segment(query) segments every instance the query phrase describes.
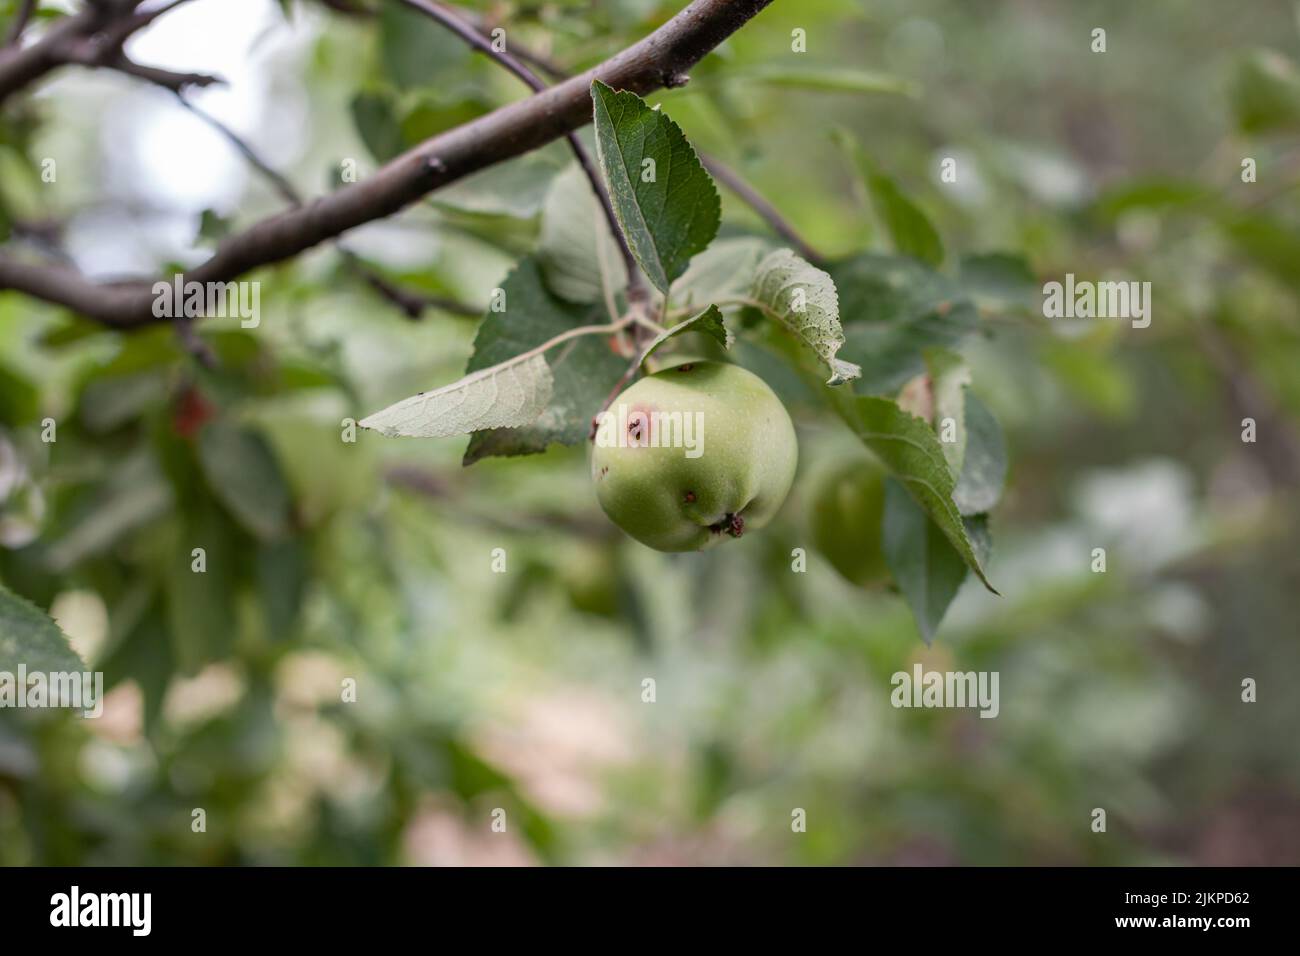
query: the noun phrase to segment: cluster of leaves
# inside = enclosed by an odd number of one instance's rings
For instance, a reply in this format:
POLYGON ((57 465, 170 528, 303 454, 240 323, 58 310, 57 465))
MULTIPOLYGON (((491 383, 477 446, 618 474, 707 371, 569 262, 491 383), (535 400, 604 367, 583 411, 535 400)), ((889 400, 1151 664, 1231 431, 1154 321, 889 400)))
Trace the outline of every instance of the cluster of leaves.
MULTIPOLYGON (((892 179, 871 164, 846 135, 840 141, 853 157, 897 251, 894 256, 866 252, 831 263, 825 270, 761 238, 737 237, 712 245, 720 226, 719 194, 680 126, 630 92, 612 90, 597 80, 592 87, 596 152, 616 218, 635 261, 658 293, 657 315, 687 317, 658 333, 632 360, 642 364, 665 343, 686 333, 703 333, 725 350, 735 339, 723 313, 736 314, 754 342, 779 354, 806 375, 819 363, 828 378, 815 392, 892 474, 900 493, 889 495, 886 550, 890 566, 927 642, 969 570, 992 591, 985 570, 990 544, 987 517, 1000 495, 1007 467, 1004 441, 991 412, 969 391, 970 369, 953 349, 980 324, 977 295, 992 296, 999 307, 1020 296, 1031 278, 1022 262, 1006 255, 967 259, 960 280, 938 273, 945 252, 936 229, 892 179), (923 394, 919 418, 900 392, 912 381, 923 394)), ((620 257, 590 189, 576 165, 555 179, 543 204, 539 249, 514 267, 481 324, 465 378, 406 399, 360 422, 388 436, 437 437, 473 432, 465 461, 543 451, 550 443, 576 444, 588 437, 591 419, 623 376, 628 360, 606 339, 628 327, 624 271, 614 271, 620 257)))

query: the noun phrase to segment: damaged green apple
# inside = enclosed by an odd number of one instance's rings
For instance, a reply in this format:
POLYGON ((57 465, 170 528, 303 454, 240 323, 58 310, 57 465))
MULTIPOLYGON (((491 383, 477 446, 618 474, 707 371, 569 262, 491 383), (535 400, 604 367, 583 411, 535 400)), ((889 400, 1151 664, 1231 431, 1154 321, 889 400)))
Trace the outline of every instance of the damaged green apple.
POLYGON ((626 389, 598 419, 591 462, 597 496, 605 513, 628 534, 655 550, 674 552, 700 550, 766 525, 780 508, 791 488, 797 463, 797 442, 791 418, 776 395, 758 376, 738 366, 712 361, 687 361, 648 376, 626 389))

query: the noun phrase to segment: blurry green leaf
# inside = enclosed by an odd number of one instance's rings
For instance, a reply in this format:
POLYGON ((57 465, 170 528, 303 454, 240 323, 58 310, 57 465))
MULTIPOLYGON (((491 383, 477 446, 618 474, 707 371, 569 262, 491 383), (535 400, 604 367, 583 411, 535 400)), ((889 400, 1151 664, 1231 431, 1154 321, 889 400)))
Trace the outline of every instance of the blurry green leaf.
POLYGON ((661 111, 652 109, 633 93, 615 90, 596 80, 591 89, 594 106, 597 153, 617 218, 634 256, 654 286, 666 294, 671 283, 684 272, 691 257, 706 248, 716 234, 720 220, 720 201, 716 188, 681 129, 661 111))
POLYGON ((167 558, 164 578, 167 590, 167 619, 177 670, 187 675, 194 675, 209 661, 225 659, 231 651, 237 629, 236 606, 237 563, 241 560, 237 534, 227 518, 209 502, 195 510, 189 511, 183 516, 182 529, 174 550, 167 558), (193 571, 196 559, 192 551, 203 548, 203 571, 193 571))
POLYGON ((826 66, 800 67, 774 65, 737 71, 723 76, 728 82, 745 83, 757 82, 785 88, 818 92, 879 93, 915 97, 920 95, 920 88, 916 83, 899 76, 853 68, 826 66))
MULTIPOLYGON (((441 96, 426 95, 419 98, 402 113, 398 125, 403 148, 410 148, 440 133, 472 121, 490 111, 490 105, 477 97, 470 97, 448 100, 441 96)), ((468 178, 472 180, 527 159, 526 155, 468 178)), ((453 192, 459 186, 463 192, 469 192, 463 180, 450 187, 453 192)), ((443 194, 448 190, 440 190, 435 199, 446 200, 443 194)))
POLYGON ((431 18, 397 3, 381 3, 378 9, 380 44, 379 60, 385 75, 396 88, 403 90, 424 87, 444 88, 450 84, 439 82, 463 71, 470 56, 469 47, 431 18))
POLYGON ((859 377, 861 368, 837 356, 845 340, 839 317, 839 303, 835 284, 827 273, 814 267, 787 249, 780 249, 766 256, 757 268, 750 296, 790 332, 811 349, 831 371, 827 385, 838 385, 859 377))
POLYGON ((991 530, 989 526, 989 517, 987 513, 982 513, 963 517, 963 522, 969 540, 982 566, 987 566, 991 557, 993 544, 991 530))
POLYGON ((258 544, 256 558, 256 581, 266 623, 267 638, 272 641, 288 641, 294 634, 311 570, 308 551, 300 537, 290 537, 280 541, 258 544))
POLYGON ((961 356, 943 349, 932 348, 925 351, 924 356, 929 376, 933 405, 932 424, 940 440, 940 446, 955 477, 961 473, 967 439, 965 423, 965 402, 967 389, 971 382, 971 370, 961 356), (953 441, 944 441, 948 419, 952 421, 953 441))
POLYGON ((882 532, 882 550, 893 578, 907 601, 925 643, 930 644, 948 607, 966 577, 967 566, 942 532, 906 490, 895 479, 886 479, 882 532))
POLYGON ((392 95, 376 91, 358 92, 351 102, 350 108, 354 124, 366 147, 377 162, 385 162, 402 152, 405 145, 401 128, 396 115, 396 101, 392 95))
POLYGON ((709 336, 725 348, 729 348, 734 340, 732 333, 726 328, 721 312, 714 304, 703 312, 683 321, 659 334, 643 352, 642 363, 661 346, 670 339, 688 332, 699 332, 709 336))
MULTIPOLYGON (((528 219, 545 209, 544 202, 561 176, 561 165, 549 151, 539 150, 485 169, 435 192, 430 198, 434 206, 470 214, 528 219)), ((591 187, 583 176, 588 195, 591 187)), ((583 235, 591 235, 588 229, 583 235)))
POLYGON ((59 573, 65 572, 89 556, 110 548, 126 533, 159 517, 173 505, 172 493, 153 460, 147 455, 137 454, 116 465, 109 478, 94 489, 60 524, 54 533, 57 538, 44 550, 44 559, 50 569, 59 573))
POLYGON ((185 355, 178 345, 174 329, 164 323, 153 328, 142 330, 122 339, 120 350, 107 362, 94 367, 82 378, 83 385, 98 378, 131 375, 147 371, 164 369, 185 355))
POLYGON ((231 230, 230 220, 210 209, 206 209, 201 213, 198 234, 201 238, 218 241, 225 237, 231 230))
POLYGON ((876 211, 890 235, 896 252, 913 257, 934 266, 941 264, 944 257, 944 249, 937 231, 923 211, 904 194, 893 179, 888 176, 870 159, 851 135, 843 130, 835 130, 836 141, 846 151, 864 181, 876 211))
POLYGON ((1004 437, 1000 426, 990 411, 974 394, 967 390, 965 394, 965 453, 960 475, 953 493, 954 502, 962 515, 976 515, 991 510, 1000 499, 1005 482, 1007 469, 1007 455, 1004 437))
POLYGON ((725 299, 734 299, 748 295, 760 262, 776 247, 771 239, 748 236, 720 238, 692 259, 687 269, 673 285, 673 304, 686 308, 702 308, 705 304, 725 299))
POLYGON ((519 791, 510 779, 479 757, 460 741, 454 738, 446 740, 446 750, 451 772, 451 787, 462 799, 471 800, 481 795, 497 794, 509 797, 513 807, 511 812, 519 822, 525 838, 547 859, 554 851, 555 835, 550 824, 519 791))
MULTIPOLYGON (((556 348, 546 356, 555 383, 550 401, 539 419, 523 427, 474 433, 463 459, 467 465, 487 456, 529 454, 544 451, 551 442, 572 445, 587 440, 593 418, 628 364, 612 350, 605 336, 584 336, 556 348)), ((466 373, 471 373, 514 357, 574 327, 601 322, 604 311, 598 307, 571 305, 546 290, 537 260, 530 257, 519 263, 502 284, 506 306, 505 312, 489 311, 480 326, 466 373)))
POLYGON ((1050 340, 1042 343, 1040 349, 1041 361, 1074 400, 1079 401, 1096 413, 1112 418, 1121 418, 1133 412, 1137 398, 1137 387, 1123 365, 1113 356, 1104 351, 1073 341, 1050 340))
POLYGON ((846 343, 842 351, 843 357, 862 366, 863 375, 853 388, 860 393, 886 394, 895 392, 907 381, 924 370, 923 351, 930 347, 955 348, 978 324, 978 313, 957 283, 914 260, 868 253, 827 266, 837 288, 846 343))
POLYGON ((163 701, 173 670, 172 646, 160 600, 147 586, 141 584, 112 609, 110 639, 103 658, 94 665, 104 673, 105 689, 111 689, 126 679, 135 681, 143 696, 144 726, 147 733, 154 729, 161 714, 163 701))
POLYGON ((167 384, 165 375, 157 370, 142 373, 92 378, 83 388, 78 403, 78 416, 89 431, 99 433, 111 431, 138 418, 148 409, 161 403, 166 398, 167 384))
POLYGON ((258 432, 243 426, 219 420, 207 424, 199 434, 199 460, 208 483, 217 498, 243 527, 261 540, 271 540, 286 534, 291 520, 291 495, 279 465, 269 444, 258 432))
POLYGON ((627 282, 626 268, 620 251, 588 179, 576 162, 553 180, 542 208, 540 234, 537 254, 548 288, 561 298, 577 303, 603 302, 605 282, 611 295, 625 287, 627 282), (602 272, 609 278, 602 283, 602 272))
POLYGON ((959 283, 964 293, 972 297, 979 308, 997 312, 1019 311, 1039 312, 1041 304, 1041 286, 1026 260, 1018 255, 1003 253, 989 253, 962 257, 960 265, 959 283))
POLYGON ((1300 129, 1300 72, 1292 60, 1273 50, 1262 49, 1252 51, 1239 62, 1234 75, 1230 95, 1238 128, 1247 133, 1271 133, 1300 129))
POLYGON ((39 393, 35 386, 19 373, 0 362, 0 422, 12 427, 25 424, 35 419, 39 411, 39 393))
POLYGON ((0 670, 16 675, 20 664, 29 672, 81 672, 85 667, 54 620, 24 598, 10 591, 0 582, 0 670))
POLYGON ((111 330, 100 324, 69 314, 65 322, 50 327, 35 338, 35 342, 44 348, 57 349, 76 344, 95 336, 111 334, 111 330))
POLYGON ((1166 178, 1138 179, 1110 187, 1096 202, 1095 209, 1104 219, 1113 220, 1128 212, 1148 210, 1166 210, 1190 206, 1216 199, 1216 193, 1212 189, 1200 183, 1166 178))
POLYGON ((0 195, 5 209, 14 220, 29 221, 39 220, 42 215, 42 184, 37 167, 20 150, 0 144, 0 195))
POLYGON ((1221 225, 1228 238, 1253 262, 1293 289, 1300 289, 1300 231, 1278 219, 1259 212, 1247 214, 1226 213, 1221 219, 1221 225))

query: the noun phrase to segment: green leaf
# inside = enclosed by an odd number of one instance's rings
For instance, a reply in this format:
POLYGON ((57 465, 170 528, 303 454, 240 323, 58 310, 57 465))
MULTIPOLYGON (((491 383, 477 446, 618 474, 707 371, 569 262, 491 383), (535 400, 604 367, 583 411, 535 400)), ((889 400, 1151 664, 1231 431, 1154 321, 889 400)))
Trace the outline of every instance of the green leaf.
POLYGON ((965 401, 966 391, 971 382, 971 372, 961 355, 942 349, 927 349, 924 355, 929 375, 933 405, 932 422, 940 441, 940 445, 954 476, 960 475, 967 441, 965 422, 965 401), (944 441, 947 428, 945 422, 949 419, 953 420, 953 441, 944 441))
POLYGON ((471 54, 467 46, 430 17, 395 3, 382 3, 378 10, 380 49, 379 61, 386 77, 396 88, 404 90, 420 87, 444 87, 452 85, 452 80, 463 73, 471 54))
MULTIPOLYGON (((426 94, 409 103, 404 102, 398 125, 403 146, 409 148, 445 131, 472 121, 491 111, 491 104, 478 95, 464 97, 426 94)), ((467 191, 474 187, 465 187, 466 180, 462 180, 445 190, 439 190, 434 200, 446 201, 445 192, 467 191)), ((510 173, 500 174, 498 165, 475 175, 481 176, 496 171, 498 176, 508 177, 510 173)), ((515 160, 502 165, 509 166, 519 162, 515 160)))
POLYGON ((1220 219, 1220 227, 1233 244, 1253 263, 1271 274, 1279 281, 1296 290, 1300 290, 1300 232, 1281 219, 1260 213, 1240 214, 1225 212, 1220 219))
POLYGON ((147 409, 163 402, 167 395, 168 384, 165 372, 153 370, 133 374, 102 376, 89 379, 78 398, 78 416, 89 431, 95 433, 106 433, 138 418, 147 409))
POLYGON ((302 540, 296 536, 279 541, 261 544, 257 548, 255 572, 257 587, 264 615, 267 638, 273 642, 284 642, 292 638, 301 610, 303 599, 311 574, 310 555, 302 540))
POLYGON ((1098 216, 1107 221, 1112 221, 1129 212, 1151 210, 1164 211, 1206 203, 1217 206, 1217 197, 1214 190, 1199 182, 1162 178, 1149 179, 1136 179, 1108 188, 1093 206, 1098 216))
POLYGON ((1027 312, 1041 314, 1041 286, 1029 265, 1023 257, 1006 253, 988 253, 962 257, 960 264, 959 281, 964 293, 971 296, 978 308, 993 312, 1027 312))
POLYGON ((39 393, 36 387, 24 377, 4 364, 0 362, 0 422, 10 426, 22 425, 36 418, 39 410, 39 393))
POLYGON ((204 209, 201 214, 198 232, 198 237, 218 242, 231 232, 232 225, 230 220, 212 209, 204 209))
POLYGON ((533 423, 545 410, 553 393, 553 379, 545 356, 523 354, 471 373, 445 386, 404 399, 361 420, 358 425, 390 437, 442 438, 496 428, 515 428, 533 423))
MULTIPOLYGON (((463 461, 467 465, 487 456, 541 453, 552 443, 571 445, 585 441, 590 433, 591 421, 626 368, 628 361, 612 351, 606 336, 583 336, 557 347, 546 355, 555 382, 549 403, 536 421, 522 427, 475 432, 470 441, 463 461)), ((600 323, 604 309, 565 302, 545 287, 539 262, 531 257, 520 262, 503 283, 505 311, 489 311, 480 326, 467 370, 469 374, 516 356, 578 326, 600 323)))
POLYGON ((272 448, 261 434, 249 428, 224 421, 213 421, 200 431, 198 448, 200 464, 212 492, 242 527, 261 540, 273 540, 285 534, 290 527, 292 505, 291 494, 272 448))
POLYGON ((1000 500, 1005 482, 1007 470, 1007 454, 1004 435, 998 422, 984 404, 968 390, 965 395, 965 453, 960 475, 953 493, 954 502, 962 515, 971 516, 990 511, 1000 500))
POLYGON ((405 144, 403 135, 396 113, 396 99, 389 93, 377 91, 362 91, 351 100, 350 109, 353 121, 364 145, 376 161, 385 162, 403 151, 405 144))
POLYGON ((727 77, 738 83, 759 82, 781 87, 816 92, 836 92, 901 95, 914 98, 920 95, 920 87, 910 80, 894 75, 852 68, 814 66, 810 67, 773 66, 744 71, 727 77))
POLYGON ((588 178, 576 162, 554 179, 542 208, 538 258, 549 289, 569 302, 584 303, 603 302, 606 283, 611 294, 626 287, 627 275, 622 256, 588 178))
POLYGON ((1262 49, 1252 51, 1238 63, 1232 83, 1230 97, 1238 128, 1249 134, 1282 132, 1300 129, 1300 72, 1292 60, 1273 50, 1262 49))
POLYGON ((859 377, 861 373, 860 367, 836 356, 846 340, 839 319, 839 301, 835 284, 827 273, 811 265, 786 248, 773 252, 763 259, 756 271, 751 296, 769 314, 807 345, 832 372, 827 384, 838 385, 859 377))
POLYGON ((853 388, 863 394, 891 394, 924 369, 923 351, 931 347, 955 348, 979 323, 978 313, 969 298, 955 282, 914 260, 872 253, 867 253, 827 266, 838 291, 846 343, 841 353, 845 359, 859 364, 864 372, 853 388))
POLYGON ((28 672, 84 672, 85 667, 54 620, 30 602, 0 584, 0 670, 16 674, 19 666, 23 665, 28 672))
POLYGON ((141 596, 147 603, 120 628, 114 608, 114 629, 118 633, 103 661, 97 666, 104 672, 105 688, 111 688, 126 679, 134 680, 141 690, 144 704, 144 724, 147 732, 152 732, 161 716, 163 703, 175 664, 164 610, 157 598, 146 593, 141 596))
POLYGON ((502 216, 514 219, 530 219, 544 209, 545 200, 554 189, 563 167, 551 150, 542 149, 493 166, 458 181, 432 195, 429 200, 436 207, 480 216, 502 216))
POLYGON ((701 253, 693 258, 688 268, 674 284, 673 303, 684 308, 702 308, 706 304, 725 299, 734 299, 748 296, 760 263, 767 254, 776 248, 776 244, 770 239, 748 236, 718 239, 701 253))
POLYGON ((866 186, 877 213, 889 234, 896 252, 913 257, 934 266, 941 264, 944 257, 944 249, 937 231, 923 211, 905 195, 894 180, 883 172, 864 152, 850 134, 842 130, 835 130, 835 138, 854 163, 866 186))
POLYGON ((988 580, 967 536, 958 510, 953 500, 954 478, 935 434, 926 422, 902 410, 893 401, 879 397, 855 396, 832 392, 832 404, 853 431, 903 485, 929 516, 965 563, 977 574, 991 592, 998 593, 988 580))
POLYGON ((968 567, 936 524, 897 481, 887 478, 885 485, 885 499, 882 529, 882 552, 893 577, 909 606, 925 643, 931 644, 946 611, 966 577, 968 567))
POLYGON ((642 363, 662 345, 670 339, 687 332, 699 332, 709 335, 725 348, 730 348, 734 340, 732 333, 725 327, 722 314, 716 305, 710 305, 704 312, 683 321, 661 333, 652 341, 643 354, 642 363))
POLYGON ((720 201, 716 188, 681 129, 661 111, 651 109, 634 93, 614 90, 597 80, 592 85, 597 152, 617 219, 637 261, 655 287, 666 294, 672 282, 684 272, 691 257, 705 249, 716 235, 720 220, 720 201))
POLYGON ((237 533, 226 517, 208 498, 196 510, 185 513, 181 532, 167 561, 165 574, 167 623, 176 666, 183 674, 194 675, 207 663, 228 657, 238 628, 234 602, 240 547, 237 533), (204 550, 204 572, 195 571, 193 551, 196 547, 204 550))
POLYGON ((154 460, 149 455, 137 454, 116 465, 110 477, 90 493, 82 504, 69 513, 65 525, 44 551, 44 562, 49 569, 57 573, 66 572, 86 558, 110 548, 127 533, 160 517, 173 506, 173 494, 154 460))
POLYGON ((992 537, 989 525, 989 517, 987 513, 963 516, 963 523, 969 540, 982 566, 987 566, 992 554, 992 537))

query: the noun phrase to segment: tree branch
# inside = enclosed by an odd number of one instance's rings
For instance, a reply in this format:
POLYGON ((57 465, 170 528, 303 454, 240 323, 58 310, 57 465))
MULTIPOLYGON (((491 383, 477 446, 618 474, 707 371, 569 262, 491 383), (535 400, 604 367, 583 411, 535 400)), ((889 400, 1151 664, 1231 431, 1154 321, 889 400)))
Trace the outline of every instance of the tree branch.
MULTIPOLYGON (((815 263, 823 260, 822 255, 801 237, 789 221, 768 201, 737 173, 721 161, 697 149, 697 156, 713 176, 763 219, 779 235, 792 245, 806 259, 815 263)), ((530 65, 557 80, 567 79, 569 75, 565 69, 549 59, 512 42, 513 60, 530 65)), ((474 22, 473 27, 477 32, 479 42, 487 43, 487 29, 481 20, 474 22)), ((510 65, 503 56, 497 56, 501 61, 519 75, 517 67, 510 65)), ((424 0, 401 0, 410 6, 424 0)), ((612 223, 612 227, 618 236, 617 223, 612 223)), ((479 44, 467 37, 467 43, 479 44)))
MULTIPOLYGON (((607 188, 590 155, 576 133, 570 132, 565 137, 579 165, 585 174, 598 201, 623 260, 628 283, 627 294, 629 302, 643 308, 649 300, 649 294, 638 265, 617 220, 607 188)), ((398 0, 404 5, 428 16, 453 33, 474 49, 484 54, 508 70, 536 93, 544 91, 548 85, 510 53, 497 50, 488 39, 474 26, 460 19, 457 13, 432 0, 398 0)))
MULTIPOLYGON (((592 121, 589 89, 594 80, 643 95, 669 83, 680 82, 686 71, 771 2, 767 0, 695 0, 647 37, 603 63, 567 81, 436 136, 390 161, 369 177, 298 208, 279 213, 225 239, 209 260, 186 275, 189 282, 226 282, 258 267, 282 261, 359 225, 391 215, 425 195, 478 170, 528 152, 592 121)), ((152 315, 152 281, 96 283, 64 268, 28 264, 0 255, 0 289, 14 289, 73 309, 88 317, 118 328, 132 328, 166 320, 152 315)))
POLYGON ((147 11, 136 11, 142 0, 118 0, 118 2, 89 4, 79 12, 60 21, 35 42, 25 46, 14 43, 0 50, 0 103, 45 75, 63 66, 74 65, 112 69, 138 77, 173 90, 192 85, 204 86, 222 82, 219 78, 205 74, 176 72, 135 63, 123 51, 124 44, 130 37, 165 13, 189 0, 174 0, 147 11))
MULTIPOLYGON (((405 290, 367 266, 357 254, 345 246, 341 239, 335 238, 334 243, 350 271, 364 281, 371 289, 401 310, 408 318, 419 319, 427 308, 436 308, 464 317, 481 317, 480 309, 447 297, 426 295, 405 290)), ((181 105, 224 137, 259 174, 268 181, 279 195, 294 208, 303 206, 301 194, 289 180, 266 162, 248 142, 215 117, 194 105, 178 92, 177 98, 181 105)))

